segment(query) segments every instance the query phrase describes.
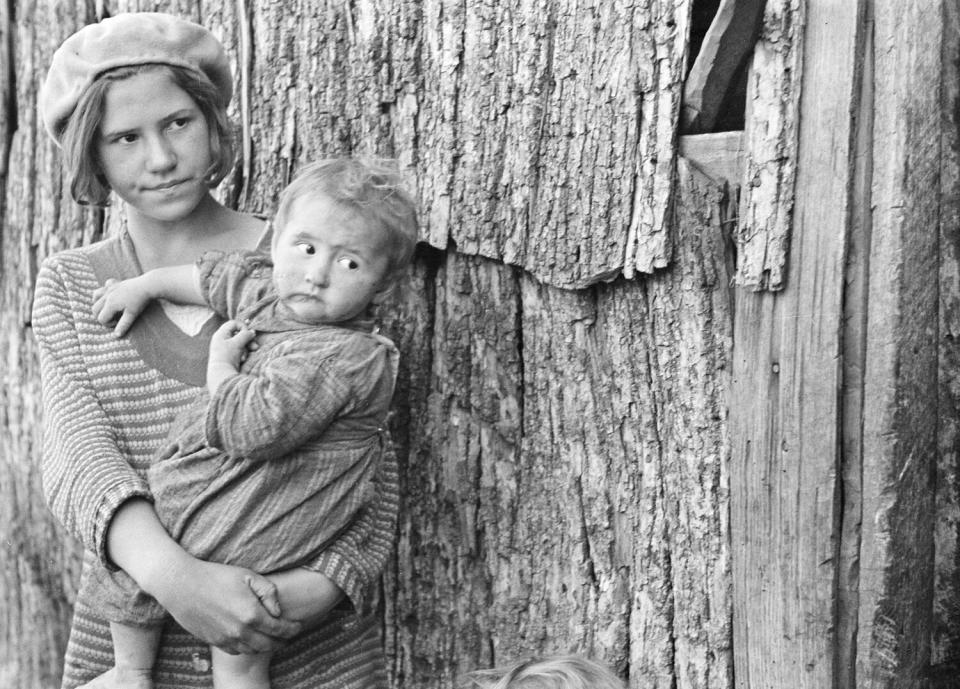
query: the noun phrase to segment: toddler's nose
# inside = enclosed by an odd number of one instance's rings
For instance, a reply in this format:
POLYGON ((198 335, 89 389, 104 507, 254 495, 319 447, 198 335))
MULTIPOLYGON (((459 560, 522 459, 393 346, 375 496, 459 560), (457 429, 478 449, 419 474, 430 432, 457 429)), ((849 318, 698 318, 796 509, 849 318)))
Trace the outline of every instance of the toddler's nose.
POLYGON ((310 284, 321 287, 327 286, 329 272, 327 268, 324 264, 318 262, 317 264, 309 267, 306 273, 306 281, 310 284))

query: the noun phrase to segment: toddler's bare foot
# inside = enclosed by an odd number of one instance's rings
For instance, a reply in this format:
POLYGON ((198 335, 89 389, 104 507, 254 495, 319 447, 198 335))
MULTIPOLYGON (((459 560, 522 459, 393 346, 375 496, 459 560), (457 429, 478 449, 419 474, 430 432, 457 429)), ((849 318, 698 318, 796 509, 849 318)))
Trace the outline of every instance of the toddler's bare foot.
POLYGON ((115 667, 110 670, 78 688, 79 689, 153 689, 152 673, 151 669, 136 669, 115 667))

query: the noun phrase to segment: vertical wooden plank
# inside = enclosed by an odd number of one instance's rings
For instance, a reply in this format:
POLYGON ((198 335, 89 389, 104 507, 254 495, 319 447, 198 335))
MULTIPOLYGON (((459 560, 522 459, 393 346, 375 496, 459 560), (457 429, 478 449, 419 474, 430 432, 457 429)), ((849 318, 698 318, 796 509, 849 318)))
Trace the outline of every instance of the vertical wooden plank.
MULTIPOLYGON (((430 453, 432 440, 426 434, 435 422, 428 414, 436 380, 428 373, 432 370, 437 283, 445 271, 443 253, 421 248, 408 280, 396 290, 381 310, 383 332, 394 340, 402 354, 390 425, 400 465, 401 504, 396 557, 385 570, 384 623, 386 653, 393 687, 413 686, 431 673, 436 673, 435 682, 440 682, 456 672, 471 656, 436 660, 423 650, 432 634, 450 633, 454 637, 456 629, 435 618, 430 601, 449 590, 445 585, 434 587, 435 569, 429 569, 425 576, 418 558, 435 556, 440 548, 456 544, 435 545, 432 533, 449 525, 435 526, 444 517, 436 508, 438 462, 430 453), (425 586, 420 585, 421 575, 427 581, 425 586), (433 632, 434 619, 438 629, 433 632)), ((488 642, 471 638, 474 647, 469 650, 489 665, 488 642)), ((453 640, 439 645, 446 651, 453 640)), ((426 567, 437 567, 434 559, 426 567)))
POLYGON ((17 689, 46 689, 58 686, 61 661, 79 572, 79 550, 68 540, 43 502, 36 462, 39 453, 41 428, 39 374, 36 351, 29 329, 33 285, 40 260, 51 251, 87 240, 97 229, 96 217, 75 207, 60 209, 63 189, 58 152, 44 133, 36 112, 36 95, 51 54, 63 38, 92 17, 85 2, 13 3, 6 4, 14 28, 11 63, 4 58, 2 68, 14 80, 9 86, 17 107, 8 123, 17 125, 4 145, 4 168, 17 172, 5 178, 0 226, 0 389, 0 610, 0 684, 17 689), (78 227, 80 220, 90 221, 85 228, 78 227))
POLYGON ((850 114, 854 101, 857 36, 860 29, 858 3, 807 0, 803 46, 802 89, 793 242, 788 261, 790 280, 783 292, 762 294, 737 288, 734 327, 734 358, 730 413, 734 612, 734 653, 737 687, 749 688, 783 687, 821 689, 834 685, 836 564, 839 520, 840 338, 852 136, 850 114))
MULTIPOLYGON (((387 632, 397 653, 395 676, 398 686, 444 686, 458 672, 524 654, 576 650, 603 658, 629 674, 632 687, 728 688, 732 683, 727 457, 724 411, 725 375, 729 363, 730 305, 719 213, 720 189, 685 169, 680 185, 688 204, 676 231, 684 240, 675 265, 650 281, 619 281, 587 291, 558 290, 502 264, 450 253, 438 267, 432 323, 417 325, 405 343, 432 336, 430 388, 409 414, 413 424, 404 513, 390 616, 397 627, 387 632)), ((402 316, 398 324, 421 320, 402 316)))
POLYGON ((420 285, 423 295, 411 297, 420 315, 395 323, 408 333, 399 342, 413 355, 408 372, 412 406, 397 565, 391 586, 394 596, 394 674, 397 687, 447 687, 463 671, 492 663, 492 631, 497 619, 516 621, 521 599, 506 594, 507 583, 519 577, 506 565, 517 508, 517 472, 520 426, 520 356, 517 327, 518 288, 513 270, 485 259, 449 254, 433 275, 426 275, 420 285), (418 338, 430 353, 412 347, 418 338))
POLYGON ((587 0, 559 4, 542 0, 464 3, 459 0, 439 0, 423 3, 421 50, 422 88, 415 92, 418 103, 419 172, 428 242, 443 249, 451 239, 460 251, 505 260, 558 287, 580 287, 624 273, 648 272, 668 264, 671 246, 668 223, 689 5, 688 0, 594 2, 587 0))
POLYGON ((841 424, 841 454, 842 509, 839 546, 837 556, 836 689, 854 689, 858 688, 856 672, 859 625, 860 555, 863 510, 863 425, 868 325, 868 307, 872 221, 871 204, 874 90, 872 7, 863 4, 863 29, 857 50, 857 61, 864 66, 857 79, 858 100, 854 117, 854 144, 846 274, 843 294, 841 424))
MULTIPOLYGON (((13 16, 14 4, 9 0, 3 0, 0 4, 0 190, 5 188, 11 136, 16 126, 16 114, 13 96, 14 80, 14 55, 12 34, 14 30, 13 16)), ((0 194, 0 219, 2 219, 5 199, 3 194, 0 194)))
MULTIPOLYGON (((745 167, 741 190, 739 221, 737 226, 738 264, 737 283, 752 289, 781 289, 785 285, 787 256, 793 224, 794 188, 797 176, 801 81, 804 76, 804 31, 806 8, 805 0, 767 0, 760 37, 755 46, 748 80, 745 125, 745 167)), ((829 96, 825 93, 836 88, 831 82, 807 82, 815 85, 816 99, 829 96)))
POLYGON ((935 576, 934 595, 934 624, 930 663, 943 678, 960 675, 960 539, 960 349, 956 346, 960 332, 960 10, 956 3, 947 2, 942 4, 944 20, 942 64, 941 133, 941 191, 940 232, 939 381, 939 446, 936 485, 935 576))
POLYGON ((938 344, 941 106, 943 18, 940 3, 914 2, 875 5, 873 184, 873 205, 864 418, 863 514, 857 683, 863 687, 915 687, 928 670, 932 626, 933 539, 937 430, 937 356, 938 344))
POLYGON ((681 159, 678 163, 678 201, 676 221, 677 253, 672 267, 646 283, 650 308, 647 327, 652 334, 651 351, 655 354, 656 386, 660 404, 663 498, 667 506, 673 612, 676 689, 728 689, 733 687, 732 594, 729 519, 729 446, 726 421, 730 374, 732 336, 730 276, 725 259, 726 245, 723 226, 728 208, 723 186, 704 176, 681 159))
POLYGON ((517 574, 510 587, 515 596, 524 591, 517 625, 506 618, 498 619, 497 632, 505 650, 519 648, 534 652, 554 652, 571 649, 606 660, 622 670, 629 664, 632 686, 669 687, 673 673, 672 608, 666 505, 663 494, 655 380, 649 365, 654 354, 645 343, 627 340, 626 332, 635 332, 622 317, 642 319, 647 310, 643 291, 635 284, 621 282, 628 292, 608 288, 578 292, 554 289, 525 276, 521 284, 524 376, 523 433, 518 476, 518 509, 513 530, 512 564, 517 574), (638 367, 621 368, 618 364, 637 355, 638 367))

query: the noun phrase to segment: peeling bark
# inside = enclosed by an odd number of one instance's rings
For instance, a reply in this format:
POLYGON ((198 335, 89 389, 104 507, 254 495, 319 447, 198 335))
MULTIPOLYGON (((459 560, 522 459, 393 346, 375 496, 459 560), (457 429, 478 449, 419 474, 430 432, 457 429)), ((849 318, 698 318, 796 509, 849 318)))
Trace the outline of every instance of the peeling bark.
MULTIPOLYGON (((739 220, 736 236, 738 256, 737 283, 753 290, 778 290, 784 288, 794 217, 795 182, 798 171, 798 138, 800 127, 801 82, 806 66, 802 66, 806 40, 804 29, 808 3, 801 0, 767 0, 760 37, 755 47, 748 79, 745 127, 745 169, 742 181, 739 220)), ((832 46, 815 45, 807 53, 811 55, 823 55, 824 60, 838 59, 832 46)), ((819 99, 826 90, 845 87, 815 83, 807 98, 819 99)))

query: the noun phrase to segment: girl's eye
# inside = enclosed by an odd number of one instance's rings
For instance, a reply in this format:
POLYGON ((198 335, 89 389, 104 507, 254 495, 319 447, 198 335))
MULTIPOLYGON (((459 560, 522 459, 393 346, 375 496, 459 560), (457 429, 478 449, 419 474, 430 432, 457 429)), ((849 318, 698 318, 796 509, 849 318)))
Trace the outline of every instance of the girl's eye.
POLYGON ((349 270, 355 270, 359 268, 359 263, 355 259, 348 257, 342 257, 338 260, 340 265, 349 270))
POLYGON ((169 127, 172 130, 176 130, 184 128, 188 123, 190 119, 183 117, 177 118, 171 121, 169 127))
POLYGON ((129 133, 118 136, 113 140, 118 143, 129 144, 135 143, 137 140, 137 134, 129 133))
POLYGON ((315 254, 315 248, 310 244, 301 242, 296 245, 299 250, 306 255, 311 255, 315 254))

